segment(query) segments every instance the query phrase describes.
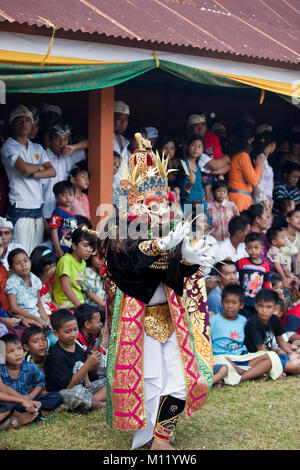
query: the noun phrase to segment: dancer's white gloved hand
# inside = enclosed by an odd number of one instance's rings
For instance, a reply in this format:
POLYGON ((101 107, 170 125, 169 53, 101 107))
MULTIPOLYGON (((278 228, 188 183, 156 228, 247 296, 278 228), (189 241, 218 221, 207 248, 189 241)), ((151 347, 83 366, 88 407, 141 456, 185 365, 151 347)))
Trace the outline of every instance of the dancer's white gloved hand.
POLYGON ((190 228, 190 223, 186 221, 183 225, 180 221, 175 228, 175 230, 170 232, 167 236, 157 240, 157 244, 158 248, 162 251, 167 251, 172 248, 176 247, 184 238, 189 232, 190 228))
POLYGON ((206 245, 203 240, 198 241, 196 244, 192 245, 190 243, 189 237, 186 236, 183 241, 182 248, 182 256, 186 262, 203 266, 204 267, 212 267, 215 261, 213 258, 206 254, 212 246, 206 245))

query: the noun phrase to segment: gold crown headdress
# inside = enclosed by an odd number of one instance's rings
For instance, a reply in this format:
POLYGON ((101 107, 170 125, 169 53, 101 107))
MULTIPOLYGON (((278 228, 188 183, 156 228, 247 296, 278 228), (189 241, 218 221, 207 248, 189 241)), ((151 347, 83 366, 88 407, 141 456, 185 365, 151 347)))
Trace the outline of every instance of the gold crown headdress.
POLYGON ((175 170, 168 170, 168 157, 163 153, 161 157, 158 152, 154 153, 150 141, 142 137, 140 133, 136 133, 135 137, 139 146, 130 157, 128 164, 122 163, 120 169, 120 186, 114 193, 114 203, 119 209, 121 217, 128 216, 132 209, 136 209, 138 204, 146 204, 153 201, 154 199, 161 200, 163 199, 169 202, 174 202, 174 195, 169 191, 168 180, 168 173, 175 170))

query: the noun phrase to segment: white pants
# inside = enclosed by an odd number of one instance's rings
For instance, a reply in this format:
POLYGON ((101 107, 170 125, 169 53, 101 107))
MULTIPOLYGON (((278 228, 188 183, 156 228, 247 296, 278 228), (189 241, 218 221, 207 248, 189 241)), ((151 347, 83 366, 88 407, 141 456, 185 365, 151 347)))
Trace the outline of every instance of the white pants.
POLYGON ((22 246, 29 256, 34 248, 39 245, 43 242, 44 228, 43 217, 37 219, 33 218, 22 218, 18 219, 14 227, 13 235, 14 241, 18 243, 22 246))
POLYGON ((145 401, 147 426, 146 429, 142 429, 135 432, 133 437, 132 450, 144 445, 152 439, 155 426, 161 397, 169 395, 182 400, 186 400, 186 386, 175 333, 172 333, 168 340, 163 344, 144 333, 144 379, 145 401))

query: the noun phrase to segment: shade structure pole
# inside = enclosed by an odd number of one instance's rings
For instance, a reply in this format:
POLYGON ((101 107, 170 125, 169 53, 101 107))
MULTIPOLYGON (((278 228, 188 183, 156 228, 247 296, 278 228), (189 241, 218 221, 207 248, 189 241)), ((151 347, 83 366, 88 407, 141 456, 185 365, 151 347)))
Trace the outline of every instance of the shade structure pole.
POLYGON ((113 122, 114 114, 114 87, 107 87, 109 88, 97 89, 89 91, 89 118, 88 139, 89 143, 88 154, 88 165, 90 176, 90 182, 88 194, 90 205, 91 220, 94 229, 99 229, 99 223, 103 217, 103 205, 112 204, 113 168, 113 134, 114 126, 113 122))

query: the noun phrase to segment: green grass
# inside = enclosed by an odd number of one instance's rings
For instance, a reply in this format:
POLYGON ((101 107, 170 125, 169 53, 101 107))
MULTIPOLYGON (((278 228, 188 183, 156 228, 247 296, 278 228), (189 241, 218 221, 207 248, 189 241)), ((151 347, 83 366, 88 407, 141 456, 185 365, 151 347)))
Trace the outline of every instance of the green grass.
MULTIPOLYGON (((202 409, 189 419, 181 417, 178 424, 175 444, 177 450, 298 450, 300 446, 299 405, 300 389, 300 376, 275 382, 271 380, 264 382, 252 382, 244 383, 234 387, 226 386, 221 389, 212 390, 207 403, 202 409)), ((0 450, 130 450, 132 434, 128 432, 110 429, 105 422, 105 410, 103 409, 84 415, 65 412, 56 412, 50 420, 15 430, 0 432, 0 450)))

